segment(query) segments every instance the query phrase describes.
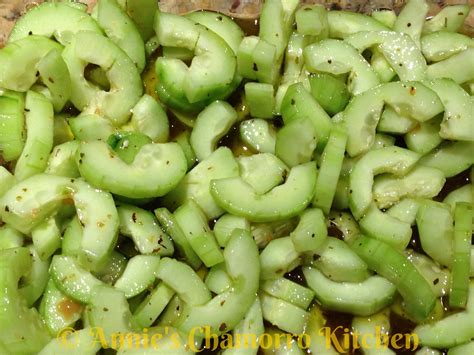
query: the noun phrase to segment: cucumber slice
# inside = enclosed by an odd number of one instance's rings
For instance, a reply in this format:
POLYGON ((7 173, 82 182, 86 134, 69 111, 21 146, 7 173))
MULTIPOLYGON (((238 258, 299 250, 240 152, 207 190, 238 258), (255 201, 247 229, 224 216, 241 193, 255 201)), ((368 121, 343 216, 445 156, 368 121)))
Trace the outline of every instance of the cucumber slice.
POLYGON ((97 20, 100 26, 108 37, 130 57, 137 67, 139 72, 142 72, 145 66, 145 51, 144 42, 137 28, 134 23, 127 14, 119 5, 116 0, 102 0, 97 3, 97 20))
POLYGON ((270 84, 250 82, 245 84, 245 100, 249 107, 251 117, 262 118, 272 118, 275 104, 274 91, 273 86, 270 84))
POLYGON ((306 70, 303 70, 304 61, 303 54, 303 50, 307 45, 311 43, 311 36, 307 36, 301 35, 295 32, 290 36, 285 56, 284 71, 278 88, 275 95, 275 101, 274 114, 281 114, 281 107, 283 99, 289 87, 290 86, 300 81, 306 82, 307 76, 306 70))
POLYGON ((452 140, 461 140, 474 141, 474 101, 471 96, 452 80, 448 79, 438 79, 426 83, 427 86, 435 92, 440 98, 445 108, 443 119, 440 128, 439 134, 442 138, 452 140))
POLYGON ((385 277, 395 285, 403 299, 404 305, 409 315, 418 321, 425 320, 434 310, 437 298, 427 280, 422 276, 411 262, 401 253, 387 243, 361 235, 352 243, 351 247, 367 264, 370 269, 385 277))
POLYGON ((267 120, 261 119, 250 119, 242 122, 239 127, 240 137, 244 143, 248 145, 257 152, 262 153, 275 153, 276 136, 276 132, 274 128, 267 120))
POLYGON ((167 115, 165 111, 159 103, 152 97, 145 94, 137 103, 134 107, 131 122, 132 126, 139 132, 145 134, 152 139, 153 142, 158 143, 164 143, 168 141, 169 135, 169 123, 167 115))
POLYGON ((327 142, 332 125, 331 120, 329 116, 313 97, 309 91, 305 87, 301 82, 290 86, 287 90, 281 105, 281 112, 285 125, 290 123, 291 121, 303 119, 309 119, 313 124, 317 134, 318 150, 322 151, 327 142))
POLYGON ((260 39, 257 43, 253 51, 252 56, 253 61, 256 75, 258 82, 272 85, 276 85, 275 84, 278 78, 279 72, 279 66, 277 50, 276 46, 264 40, 260 39))
POLYGON ((24 235, 15 229, 7 225, 0 226, 0 250, 15 248, 23 246, 24 239, 24 235))
POLYGON ((473 212, 471 203, 460 202, 456 204, 454 212, 454 230, 453 249, 454 253, 453 257, 449 299, 449 303, 450 307, 464 308, 466 306, 469 290, 468 283, 469 283, 471 255, 472 221, 473 212))
MULTIPOLYGON (((390 328, 391 327, 390 322, 389 313, 385 310, 370 316, 369 318, 363 317, 354 317, 352 321, 352 327, 361 337, 357 339, 360 347, 364 347, 364 355, 395 355, 394 351, 388 348, 388 343, 390 328)), ((422 355, 417 351, 416 355, 422 355)), ((432 353, 431 355, 437 355, 432 353)))
POLYGON ((66 142, 55 146, 52 151, 49 158, 45 172, 47 174, 62 176, 66 177, 75 178, 80 176, 75 159, 75 154, 81 142, 74 140, 72 141, 66 142))
POLYGON ((103 117, 93 114, 84 113, 84 112, 76 117, 69 119, 69 124, 73 135, 76 140, 81 141, 90 141, 99 140, 106 141, 115 131, 115 127, 111 121, 103 117))
POLYGON ((62 330, 67 327, 73 327, 76 321, 80 319, 83 310, 83 306, 65 295, 59 290, 53 280, 51 278, 47 284, 41 303, 40 308, 42 310, 42 314, 45 320, 46 325, 53 336, 55 336, 62 330))
POLYGON ((350 80, 348 84, 348 90, 354 95, 364 92, 376 86, 380 83, 378 77, 369 64, 363 57, 354 47, 347 43, 339 40, 327 39, 314 44, 305 48, 304 55, 306 67, 310 72, 324 72, 336 75, 350 73, 350 80))
POLYGON ((183 231, 178 224, 178 223, 172 213, 171 213, 165 208, 157 208, 154 212, 161 226, 166 233, 170 235, 177 248, 179 252, 194 269, 198 269, 202 263, 199 258, 191 247, 183 231))
POLYGON ((459 355, 468 354, 474 352, 474 341, 471 340, 471 341, 461 345, 459 345, 448 350, 448 355, 459 355))
POLYGON ((376 133, 374 143, 372 149, 378 149, 383 148, 390 147, 395 145, 395 137, 386 134, 376 133))
POLYGON ((465 202, 472 203, 474 197, 472 193, 471 195, 471 185, 473 184, 468 184, 452 191, 447 195, 443 201, 443 203, 448 204, 451 208, 452 211, 454 211, 455 206, 457 202, 465 202))
POLYGON ((212 232, 206 232, 199 235, 193 237, 188 240, 192 248, 207 267, 211 267, 218 264, 223 262, 223 256, 221 251, 218 245, 212 232))
POLYGON ((132 1, 122 0, 118 0, 118 2, 124 9, 130 17, 135 23, 144 41, 151 39, 154 34, 154 30, 153 28, 155 15, 158 8, 158 4, 153 0, 136 0, 132 1))
POLYGON ((384 105, 383 101, 377 98, 380 96, 379 87, 369 90, 353 98, 344 111, 344 123, 348 137, 346 148, 347 153, 352 157, 356 156, 367 151, 373 146, 375 138, 375 133, 384 105))
POLYGON ((92 274, 81 267, 74 257, 57 255, 52 258, 50 273, 52 279, 58 288, 66 295, 74 300, 84 303, 89 303, 92 299, 92 289, 96 286, 104 284, 92 275, 92 274))
POLYGON ((400 12, 397 18, 393 27, 395 31, 407 33, 411 37, 419 48, 419 42, 423 26, 429 10, 429 5, 423 0, 411 0, 406 4, 400 12))
POLYGON ((68 67, 71 76, 72 90, 71 101, 75 107, 82 111, 87 108, 87 113, 93 113, 109 119, 117 126, 123 124, 129 119, 132 109, 141 97, 143 89, 139 72, 130 58, 111 40, 97 33, 91 32, 79 32, 65 48, 63 52, 63 57, 68 67), (105 91, 87 81, 84 75, 85 68, 90 63, 97 65, 105 72, 111 88, 109 91, 105 91))
POLYGON ((387 211, 388 215, 397 219, 403 222, 409 223, 410 225, 414 225, 419 207, 419 204, 417 200, 409 198, 405 198, 396 204, 387 211))
POLYGON ((211 298, 211 293, 195 271, 191 267, 186 264, 170 258, 163 258, 160 263, 156 276, 164 282, 169 287, 174 290, 181 299, 191 306, 196 306, 206 304, 211 298))
POLYGON ((139 327, 146 328, 151 326, 163 311, 166 307, 175 293, 174 291, 163 283, 159 283, 141 303, 133 313, 133 318, 139 327))
POLYGON ((0 165, 0 197, 4 195, 4 193, 10 189, 11 187, 15 185, 16 181, 15 177, 4 167, 0 165))
POLYGON ((459 312, 450 315, 440 320, 430 323, 418 325, 413 332, 418 335, 421 344, 437 348, 450 348, 467 342, 474 337, 474 327, 472 327, 472 323, 474 306, 474 282, 471 281, 469 285, 469 296, 467 308, 467 311, 459 312))
POLYGON ((275 155, 268 153, 262 153, 249 156, 242 156, 238 158, 238 161, 240 168, 242 178, 249 184, 250 184, 257 194, 264 194, 271 190, 271 189, 284 182, 284 178, 289 173, 289 168, 279 159, 275 155))
POLYGON ((116 155, 105 142, 98 141, 82 142, 77 152, 76 158, 81 175, 96 186, 122 196, 133 198, 141 198, 162 196, 177 186, 187 170, 186 159, 182 150, 177 143, 151 143, 142 147, 131 164, 127 164, 116 155))
MULTIPOLYGON (((175 116, 178 121, 184 125, 184 126, 192 129, 194 126, 196 118, 198 113, 189 112, 181 111, 171 108, 170 109, 171 113, 175 116)), ((190 133, 190 131, 186 130, 181 132, 181 133, 186 132, 190 133)))
POLYGON ((372 190, 374 182, 374 175, 384 173, 391 173, 397 176, 403 176, 413 167, 420 157, 419 155, 409 150, 393 146, 370 151, 363 156, 355 165, 350 175, 350 191, 349 202, 351 210, 357 220, 362 217, 364 213, 372 202, 372 190))
POLYGON ((186 156, 188 169, 190 169, 196 164, 197 160, 197 158, 190 143, 190 132, 186 130, 181 133, 176 137, 175 136, 174 142, 178 143, 182 149, 185 155, 186 156))
POLYGON ((423 27, 423 33, 429 33, 441 31, 457 32, 461 29, 463 25, 465 20, 469 14, 470 8, 468 4, 460 4, 458 5, 453 5, 447 6, 442 9, 434 16, 426 20, 423 27))
POLYGON ((380 22, 386 26, 390 28, 393 28, 393 26, 397 18, 397 13, 393 10, 385 9, 381 9, 379 10, 375 10, 371 13, 371 17, 380 22))
POLYGON ((253 57, 253 53, 256 47, 259 42, 259 37, 255 36, 248 36, 244 37, 239 46, 237 53, 237 70, 238 74, 248 79, 255 80, 257 79, 256 70, 254 61, 253 57))
POLYGON ((70 191, 67 189, 71 182, 66 178, 52 175, 38 174, 14 185, 0 200, 0 218, 14 228, 25 234, 29 234, 33 228, 46 218, 50 216, 59 209, 63 200, 70 197, 70 191))
POLYGON ((302 334, 309 316, 309 313, 298 307, 290 303, 263 293, 260 296, 261 305, 262 309, 262 313, 264 320, 284 331, 294 334, 302 334))
POLYGON ((216 265, 211 268, 206 276, 205 281, 206 285, 210 291, 216 294, 220 294, 224 292, 232 287, 232 281, 227 273, 225 269, 225 264, 221 263, 216 265))
MULTIPOLYGON (((2 129, 0 132, 0 151, 4 161, 8 162, 17 159, 22 153, 24 145, 24 133, 25 119, 24 114, 25 100, 23 94, 10 91, 5 91, 0 97, 0 124, 2 125, 2 129)), ((2 190, 5 185, 2 184, 2 190)))
POLYGON ((333 210, 328 216, 328 221, 327 223, 328 227, 336 227, 343 235, 343 240, 350 244, 355 237, 360 234, 360 230, 358 224, 350 213, 346 212, 338 212, 333 210))
POLYGON ((322 310, 320 308, 317 304, 314 304, 311 309, 309 313, 308 323, 306 328, 305 333, 311 336, 311 342, 309 345, 309 349, 311 352, 316 354, 318 351, 325 355, 335 355, 339 354, 330 342, 327 341, 326 330, 325 326, 327 321, 323 314, 322 310))
POLYGON ((308 308, 312 301, 314 297, 314 292, 307 288, 285 278, 277 278, 279 279, 269 280, 265 281, 261 286, 261 290, 272 296, 299 307, 304 310, 308 308))
POLYGON ((203 210, 209 219, 217 217, 221 215, 223 211, 215 202, 209 190, 211 180, 215 179, 235 177, 239 175, 239 168, 237 162, 233 156, 231 150, 225 147, 220 147, 207 158, 192 169, 180 182, 176 188, 165 196, 162 203, 169 208, 174 210, 181 205, 187 200, 193 199, 203 210))
POLYGON ((276 47, 276 58, 277 62, 281 63, 281 59, 284 53, 290 35, 292 31, 296 10, 299 4, 299 2, 295 0, 285 1, 286 2, 276 1, 265 2, 262 7, 259 22, 259 37, 263 40, 276 47))
POLYGON ((388 105, 398 114, 409 117, 419 122, 425 122, 436 116, 444 110, 443 105, 436 93, 421 83, 419 82, 391 82, 374 88, 355 97, 349 104, 344 113, 344 124, 346 127, 348 135, 347 152, 353 157, 368 150, 373 145, 375 132, 384 103, 388 105))
POLYGON ((135 296, 141 293, 153 284, 159 267, 160 257, 152 255, 138 255, 129 259, 129 260, 125 269, 119 279, 114 283, 114 287, 119 290, 122 291, 127 299, 135 296))
POLYGON ((19 289, 19 293, 24 297, 28 306, 29 307, 33 306, 36 301, 41 297, 48 281, 49 275, 48 271, 50 264, 50 260, 42 260, 39 254, 32 245, 30 245, 27 247, 30 253, 32 262, 31 269, 28 274, 27 274, 22 277, 19 289))
POLYGON ((450 280, 451 276, 449 270, 445 268, 441 268, 437 263, 425 255, 416 253, 412 250, 408 249, 405 252, 409 261, 413 264, 420 274, 425 278, 435 294, 439 297, 448 294, 449 290, 450 280))
POLYGON ((215 235, 217 241, 222 248, 226 246, 231 235, 234 229, 242 229, 250 232, 250 225, 249 221, 244 218, 231 215, 232 214, 225 214, 219 218, 216 222, 214 226, 213 231, 215 235))
POLYGON ((453 235, 454 231, 453 227, 454 223, 450 208, 446 205, 438 202, 430 201, 423 201, 420 205, 416 219, 422 248, 424 252, 436 261, 443 265, 449 266, 452 264, 453 252, 453 235), (432 224, 434 220, 437 224, 432 224))
POLYGON ((449 78, 460 84, 474 80, 474 63, 470 60, 474 54, 474 48, 471 47, 442 61, 429 65, 427 71, 427 79, 449 78))
POLYGON ((120 204, 117 208, 117 210, 120 222, 120 234, 130 237, 134 242, 136 249, 142 254, 155 254, 163 256, 169 256, 173 254, 174 250, 173 244, 169 236, 162 231, 154 215, 150 212, 134 206, 125 204, 120 204))
POLYGON ((392 134, 404 134, 410 132, 416 126, 416 122, 410 118, 405 116, 400 115, 393 109, 389 107, 385 107, 381 115, 379 122, 377 126, 377 132, 382 132, 392 134))
POLYGON ((472 153, 474 149, 474 142, 460 141, 458 142, 445 142, 439 146, 434 150, 420 159, 420 164, 426 166, 438 169, 442 171, 446 177, 452 177, 464 171, 474 164, 474 156, 472 153))
POLYGON ((371 60, 370 58, 370 63, 372 67, 382 83, 386 83, 392 81, 396 75, 395 71, 388 62, 385 57, 381 50, 376 47, 373 50, 371 60))
POLYGON ((89 322, 94 327, 99 329, 105 337, 107 344, 111 344, 112 349, 116 344, 118 350, 121 344, 117 344, 116 335, 122 333, 127 334, 133 332, 132 315, 130 311, 129 306, 123 292, 109 286, 103 285, 97 285, 91 291, 91 295, 90 304, 87 310, 89 322))
POLYGON ((241 321, 234 328, 232 332, 234 343, 234 347, 229 349, 224 350, 223 355, 229 355, 246 354, 253 355, 256 349, 249 349, 245 351, 248 348, 252 347, 254 339, 256 341, 265 331, 262 314, 261 305, 259 298, 256 298, 254 303, 241 321), (244 342, 239 342, 239 339, 245 339, 244 342))
POLYGON ((362 282, 370 276, 367 265, 362 259, 355 254, 345 242, 333 237, 329 237, 317 253, 320 256, 313 262, 311 264, 318 269, 329 279, 336 282, 354 282, 352 283, 362 282))
POLYGON ((213 333, 220 334, 235 327, 243 318, 255 301, 255 296, 258 289, 259 281, 259 259, 257 246, 251 237, 249 233, 242 230, 234 230, 230 239, 224 251, 224 256, 226 265, 226 269, 233 282, 233 287, 227 291, 214 297, 212 300, 200 306, 189 306, 185 304, 184 309, 175 325, 182 331, 187 333, 197 326, 208 325, 213 333))
POLYGON ((443 140, 440 135, 440 130, 441 118, 437 117, 425 122, 422 122, 417 125, 409 132, 404 136, 405 143, 409 149, 416 152, 421 154, 425 154, 429 153, 439 145, 443 140))
POLYGON ((298 219, 294 216, 293 218, 269 222, 252 223, 250 228, 251 234, 260 250, 261 249, 268 245, 269 242, 275 239, 287 236, 294 230, 298 223, 298 219))
POLYGON ((185 113, 196 113, 205 108, 209 102, 205 100, 193 103, 190 103, 186 96, 183 88, 185 79, 186 79, 187 68, 186 64, 177 58, 164 57, 160 57, 156 60, 155 67, 155 71, 158 82, 156 87, 156 91, 161 102, 162 102, 172 109, 185 113))
POLYGON ((352 34, 362 31, 383 31, 389 29, 384 24, 366 15, 348 11, 328 11, 329 36, 332 38, 344 38, 352 34))
POLYGON ((53 138, 54 116, 53 107, 50 101, 43 95, 29 90, 26 95, 25 112, 25 119, 27 134, 25 145, 23 150, 15 166, 15 177, 20 181, 25 179, 35 174, 41 173, 46 169, 47 163, 47 159, 53 147, 53 138))
POLYGON ((83 234, 83 228, 76 214, 69 222, 66 226, 65 230, 64 230, 62 243, 61 250, 63 255, 72 256, 78 256, 81 246, 83 234))
POLYGON ((298 224, 294 230, 290 233, 290 237, 294 245, 295 250, 298 252, 302 252, 319 250, 321 246, 325 243, 328 234, 326 224, 325 218, 321 210, 316 208, 312 208, 310 209, 306 209, 301 215, 298 224))
POLYGON ((187 343, 187 339, 184 334, 183 334, 171 326, 158 326, 150 328, 148 333, 149 339, 153 339, 153 346, 146 340, 139 342, 131 343, 126 343, 127 345, 117 350, 117 355, 161 355, 159 354, 167 355, 171 354, 176 355, 193 355, 199 348, 199 343, 195 342, 190 345, 187 343), (128 346, 128 344, 133 344, 132 346, 128 346))
POLYGON ((50 336, 46 327, 41 317, 35 308, 28 308, 24 299, 18 290, 18 282, 21 276, 27 274, 31 264, 28 248, 16 248, 2 251, 0 254, 1 265, 0 270, 0 306, 2 310, 0 313, 0 341, 4 348, 9 353, 17 354, 22 353, 37 353, 49 342, 50 336))
POLYGON ((392 303, 396 292, 396 287, 384 278, 379 276, 372 276, 360 283, 339 282, 335 282, 325 277, 323 273, 314 268, 308 267, 303 267, 303 273, 309 287, 315 292, 316 298, 324 308, 335 311, 348 313, 360 316, 368 316, 377 312, 392 303))
POLYGON ((316 182, 316 167, 314 163, 308 163, 292 168, 285 183, 276 187, 264 195, 257 195, 250 185, 248 184, 240 177, 220 179, 216 179, 211 182, 210 192, 220 206, 228 212, 238 216, 244 217, 251 221, 260 222, 273 221, 292 217, 297 215, 304 210, 309 203, 313 196, 316 182))
POLYGON ((421 38, 421 49, 426 59, 431 62, 437 62, 446 59, 467 49, 474 46, 474 42, 472 38, 455 32, 440 31, 438 32, 434 32, 426 35, 421 38))
POLYGON ((208 106, 202 111, 198 115, 191 133, 190 142, 198 160, 201 161, 210 156, 216 149, 216 147, 219 142, 228 132, 237 120, 237 113, 230 104, 224 101, 215 101, 208 106))
POLYGON ((211 267, 224 261, 222 254, 213 234, 210 229, 208 223, 207 218, 199 207, 193 200, 190 200, 182 205, 174 212, 174 216, 194 251, 204 263, 207 267, 211 267))
POLYGON ((316 36, 319 38, 327 38, 329 33, 329 27, 327 15, 327 12, 324 6, 318 5, 308 5, 298 9, 296 12, 295 17, 297 32, 303 35, 316 36))
POLYGON ((38 254, 40 259, 44 261, 48 260, 61 246, 61 232, 57 223, 56 219, 54 217, 50 217, 42 222, 32 230, 31 235, 33 242, 34 247, 38 254))
MULTIPOLYGON (((155 30, 161 45, 168 45, 187 48, 194 51, 195 55, 188 71, 187 67, 182 81, 177 86, 179 92, 183 92, 190 104, 205 100, 219 99, 228 89, 233 81, 236 70, 236 60, 233 51, 224 40, 215 33, 189 19, 166 13, 159 13, 155 21, 155 30)), ((160 75, 165 72, 172 76, 174 68, 168 66, 171 58, 163 58, 156 64, 161 66, 163 70, 157 70, 158 80, 162 82, 160 75)))
POLYGON ((66 3, 56 2, 51 3, 47 2, 34 7, 28 11, 16 21, 15 25, 9 37, 9 42, 15 42, 32 34, 40 36, 49 37, 55 36, 64 46, 66 44, 65 39, 69 39, 79 31, 90 31, 102 34, 102 31, 96 21, 84 11, 78 9, 78 8, 66 3))
POLYGON ((274 239, 264 248, 260 254, 260 264, 261 270, 260 278, 263 280, 267 280, 281 277, 286 273, 292 270, 296 267, 301 264, 300 254, 296 250, 290 237, 284 237, 282 238, 274 239))
POLYGON ((407 247, 410 241, 412 234, 411 224, 400 220, 390 215, 379 210, 375 203, 371 203, 364 215, 359 221, 361 229, 370 237, 383 241, 397 249, 402 250, 407 247))
POLYGON ((279 158, 291 168, 298 165, 307 163, 311 161, 317 145, 317 131, 310 119, 303 118, 287 122, 278 132, 276 136, 275 149, 275 155, 279 158))
POLYGON ((294 247, 290 236, 271 240, 266 247, 262 251, 260 255, 261 273, 260 277, 263 280, 273 279, 281 277, 286 273, 292 270, 296 267, 301 264, 301 259, 299 254, 294 247))
POLYGON ((340 80, 329 74, 320 73, 310 76, 309 80, 311 87, 311 93, 313 96, 324 109, 327 112, 331 115, 334 115, 344 110, 350 99, 350 94, 345 84, 340 80))
POLYGON ((323 152, 321 159, 320 167, 316 184, 315 194, 312 202, 313 206, 321 208, 325 214, 329 213, 332 205, 341 171, 344 158, 347 139, 347 135, 344 130, 339 127, 334 126, 330 134, 328 142, 323 152))
POLYGON ((136 156, 143 146, 147 145, 152 143, 150 138, 146 135, 141 133, 135 132, 120 132, 120 131, 113 134, 108 138, 107 142, 121 160, 128 164, 132 164, 136 156))
POLYGON ((101 343, 96 341, 96 336, 94 328, 83 328, 85 329, 78 330, 70 334, 65 334, 59 338, 53 338, 37 355, 53 355, 62 353, 67 347, 67 353, 71 355, 95 355, 101 348, 101 343))
POLYGON ((51 101, 56 112, 61 112, 68 100, 70 99, 72 87, 67 66, 63 59, 59 50, 52 50, 39 61, 37 69, 44 85, 48 88, 51 95, 51 101))
POLYGON ((177 296, 179 295, 174 295, 169 303, 166 307, 159 319, 158 324, 160 326, 170 326, 176 323, 178 319, 181 315, 183 311, 184 302, 177 296))
POLYGON ((192 20, 208 28, 225 40, 225 41, 236 55, 244 34, 240 26, 229 17, 222 14, 210 11, 196 11, 185 15, 192 20))
POLYGON ((403 197, 422 198, 426 198, 430 199, 438 195, 444 185, 446 180, 442 171, 432 168, 421 166, 416 166, 403 177, 397 177, 390 175, 382 175, 375 178, 373 188, 373 192, 374 200, 380 209, 388 208, 400 201, 403 197))
POLYGON ((83 236, 81 242, 81 249, 79 255, 79 262, 90 269, 95 271, 101 268, 106 262, 109 256, 116 244, 119 224, 119 220, 113 199, 111 194, 94 188, 82 180, 75 180, 74 185, 74 192, 72 195, 79 219, 83 228, 83 236))
POLYGON ((128 260, 125 256, 118 252, 114 250, 110 255, 106 263, 99 270, 94 272, 94 276, 95 276, 100 280, 105 283, 111 285, 115 283, 122 275, 127 265, 128 260))

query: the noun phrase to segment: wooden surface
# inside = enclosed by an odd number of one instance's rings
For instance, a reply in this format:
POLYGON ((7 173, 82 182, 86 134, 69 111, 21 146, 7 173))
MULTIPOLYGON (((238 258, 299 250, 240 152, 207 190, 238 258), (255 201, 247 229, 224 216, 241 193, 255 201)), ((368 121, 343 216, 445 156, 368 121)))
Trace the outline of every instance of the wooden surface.
MULTIPOLYGON (((179 13, 184 13, 199 9, 207 9, 221 12, 236 17, 253 18, 257 18, 258 16, 262 0, 190 0, 186 1, 164 0, 160 0, 160 8, 164 11, 179 13)), ((388 8, 398 10, 403 6, 404 0, 303 0, 302 3, 320 3, 332 9, 346 9, 358 12, 370 13, 373 9, 388 8)), ((0 0, 0 45, 5 42, 15 21, 25 10, 42 2, 42 0, 0 0)), ((474 0, 430 0, 431 6, 430 16, 434 14, 445 4, 465 4, 469 3, 474 5, 474 0)), ((474 28, 474 12, 471 8, 471 12, 467 22, 471 28, 474 28)), ((96 0, 81 0, 82 2, 87 3, 92 6, 96 0)))

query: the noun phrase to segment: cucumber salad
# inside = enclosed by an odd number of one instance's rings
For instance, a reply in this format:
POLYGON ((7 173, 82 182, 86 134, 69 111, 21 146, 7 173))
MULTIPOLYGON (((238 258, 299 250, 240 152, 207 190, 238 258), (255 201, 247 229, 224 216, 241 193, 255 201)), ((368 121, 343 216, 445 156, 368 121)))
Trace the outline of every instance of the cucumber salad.
POLYGON ((194 353, 249 354, 474 354, 474 250, 473 246, 474 152, 474 40, 464 24, 472 8, 467 4, 447 6, 430 18, 427 0, 408 0, 400 13, 382 8, 367 15, 288 0, 264 0, 257 25, 244 30, 239 21, 218 12, 200 11, 179 15, 160 11, 156 0, 98 0, 92 9, 77 1, 51 1, 36 5, 19 18, 0 54, 0 354, 190 354, 194 353))

